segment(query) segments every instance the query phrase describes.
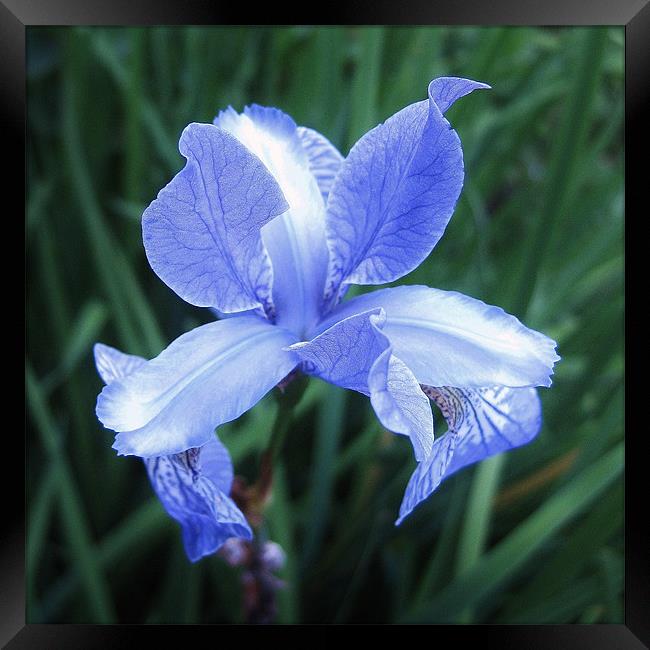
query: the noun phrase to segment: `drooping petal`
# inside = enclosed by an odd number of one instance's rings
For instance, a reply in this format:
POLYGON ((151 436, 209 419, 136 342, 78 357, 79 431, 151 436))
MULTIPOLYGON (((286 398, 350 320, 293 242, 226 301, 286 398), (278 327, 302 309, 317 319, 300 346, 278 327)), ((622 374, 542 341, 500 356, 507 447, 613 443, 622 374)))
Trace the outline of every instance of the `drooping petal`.
POLYGON ((430 454, 434 440, 433 416, 429 403, 410 369, 387 348, 378 358, 371 368, 368 379, 371 403, 382 425, 392 432, 408 436, 412 441, 416 460, 422 460, 430 454))
POLYGON ((316 321, 321 310, 328 259, 328 253, 325 239, 324 204, 318 184, 310 169, 310 161, 304 149, 294 121, 287 115, 277 109, 254 105, 245 108, 243 114, 238 114, 231 108, 220 113, 215 119, 215 124, 232 134, 262 161, 278 183, 289 205, 289 211, 267 224, 262 231, 262 238, 273 265, 273 300, 276 310, 276 323, 301 334, 316 321))
POLYGON ((396 280, 415 268, 431 251, 442 235, 451 216, 463 184, 463 160, 460 140, 443 115, 453 99, 485 85, 467 81, 463 92, 451 90, 451 85, 435 79, 430 86, 428 99, 406 107, 366 134, 355 144, 343 164, 330 192, 326 218, 330 263, 326 295, 335 302, 341 283, 380 284, 396 280), (436 102, 442 97, 442 106, 436 102))
POLYGON ((308 158, 310 170, 316 179, 322 195, 324 203, 326 204, 331 187, 344 159, 338 150, 320 133, 310 128, 304 127, 298 127, 297 132, 308 158))
MULTIPOLYGON (((214 436, 202 447, 177 454, 143 459, 154 490, 169 514, 181 524, 183 540, 186 552, 191 561, 196 561, 206 555, 213 553, 230 537, 241 537, 251 540, 252 532, 242 513, 228 496, 232 485, 233 475, 232 463, 227 448, 214 436)), ((125 354, 109 346, 97 343, 94 347, 95 362, 99 374, 106 384, 127 376, 146 363, 146 358, 125 354)))
POLYGON ((421 385, 479 387, 498 385, 517 387, 550 385, 553 365, 560 358, 555 352, 555 342, 540 333, 525 327, 518 319, 499 308, 456 292, 444 291, 422 286, 404 286, 374 291, 357 297, 338 306, 319 326, 317 331, 323 331, 334 322, 372 309, 383 308, 387 314, 383 331, 393 345, 393 352, 410 368, 421 385))
MULTIPOLYGON (((232 537, 252 539, 252 531, 243 514, 227 494, 230 484, 224 492, 223 470, 213 474, 215 466, 202 467, 204 454, 224 458, 228 454, 220 443, 214 438, 200 448, 178 454, 143 459, 153 487, 168 513, 181 524, 184 547, 190 560, 194 562, 217 551, 226 540, 232 537)), ((223 469, 232 474, 232 467, 223 469)))
POLYGON ((294 354, 282 349, 295 342, 296 336, 254 315, 242 315, 201 326, 179 337, 160 354, 127 377, 113 382, 104 388, 97 401, 97 416, 105 426, 118 432, 114 447, 121 455, 133 454, 145 457, 176 453, 202 445, 210 439, 216 426, 234 419, 250 408, 294 368, 296 362, 294 354))
POLYGON ((425 392, 438 404, 448 424, 449 431, 435 441, 431 455, 417 466, 407 486, 396 525, 400 524, 406 516, 438 487, 442 481, 463 467, 493 455, 528 443, 539 433, 541 426, 541 404, 535 388, 514 388, 498 387, 475 389, 464 389, 444 387, 439 388, 425 387, 425 392))
POLYGON ((187 164, 158 195, 144 212, 142 222, 144 247, 150 264, 159 277, 184 300, 197 306, 214 307, 224 312, 237 312, 263 307, 269 312, 272 275, 270 262, 262 244, 260 229, 275 217, 285 212, 288 206, 278 185, 264 165, 231 135, 213 125, 192 123, 185 128, 179 142, 179 150, 187 160, 187 164))
POLYGON ((447 469, 447 476, 464 467, 495 454, 526 444, 536 437, 540 430, 542 422, 541 403, 536 388, 522 388, 492 387, 477 389, 439 388, 425 387, 424 391, 440 408, 446 420, 453 423, 452 429, 460 433, 454 454, 447 469))
POLYGON ((393 354, 390 344, 381 329, 385 321, 385 315, 382 310, 371 310, 340 321, 311 341, 296 343, 290 347, 303 362, 303 370, 334 384, 369 395, 372 405, 382 425, 392 432, 408 436, 412 442, 417 460, 427 456, 433 443, 433 420, 430 406, 416 379, 404 363, 393 354))
POLYGON ((232 461, 229 453, 227 449, 219 439, 216 437, 201 447, 200 464, 201 469, 204 476, 212 481, 217 488, 226 494, 229 494, 231 489, 234 475, 232 461))

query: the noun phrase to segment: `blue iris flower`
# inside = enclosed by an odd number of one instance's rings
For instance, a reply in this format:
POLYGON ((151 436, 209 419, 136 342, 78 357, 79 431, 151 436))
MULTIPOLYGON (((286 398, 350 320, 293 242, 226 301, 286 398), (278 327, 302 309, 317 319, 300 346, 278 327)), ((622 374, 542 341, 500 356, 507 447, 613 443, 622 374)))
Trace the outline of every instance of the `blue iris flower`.
MULTIPOLYGON (((168 286, 190 304, 210 308, 223 318, 183 334, 153 359, 110 381, 99 395, 96 412, 103 425, 117 432, 114 447, 119 454, 164 459, 213 444, 215 428, 242 415, 294 369, 366 395, 385 429, 410 438, 418 464, 405 492, 398 524, 450 474, 469 464, 532 440, 541 428, 541 409, 535 386, 550 386, 556 343, 500 309, 459 293, 418 286, 387 288, 344 300, 348 285, 377 285, 395 281, 420 265, 443 235, 463 186, 463 159, 460 139, 443 115, 456 100, 486 84, 448 76, 431 81, 426 100, 409 105, 363 136, 345 159, 325 137, 310 128, 299 127, 281 110, 252 105, 239 114, 229 107, 210 124, 191 123, 183 131, 178 148, 188 162, 143 213, 143 242, 151 267, 168 286), (448 433, 435 439, 430 399, 439 406, 448 424, 448 433)), ((164 503, 166 486, 154 483, 164 503)))

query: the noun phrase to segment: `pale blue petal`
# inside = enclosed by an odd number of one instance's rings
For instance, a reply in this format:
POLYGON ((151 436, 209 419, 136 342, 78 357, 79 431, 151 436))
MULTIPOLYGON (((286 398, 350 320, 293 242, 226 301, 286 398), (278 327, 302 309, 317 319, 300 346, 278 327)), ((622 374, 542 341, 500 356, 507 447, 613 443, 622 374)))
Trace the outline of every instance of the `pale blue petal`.
POLYGON ((459 293, 439 290, 423 286, 404 286, 379 290, 359 296, 338 306, 319 326, 316 331, 322 331, 339 320, 374 309, 384 308, 387 320, 382 330, 393 346, 393 352, 410 368, 421 385, 479 387, 498 385, 517 387, 550 385, 553 365, 560 358, 555 352, 556 343, 541 333, 526 328, 518 319, 495 307, 459 293))
POLYGON ((179 142, 179 150, 187 160, 187 164, 158 195, 144 212, 142 222, 145 251, 153 269, 165 283, 187 302, 198 306, 215 307, 224 312, 238 312, 261 307, 271 311, 270 297, 272 280, 271 265, 262 243, 260 229, 273 218, 285 212, 288 206, 279 187, 265 166, 231 135, 213 125, 192 123, 185 128, 179 142))
POLYGON ((202 468, 202 454, 216 445, 221 445, 216 440, 212 440, 200 449, 178 454, 144 459, 145 464, 153 487, 168 513, 181 524, 184 547, 190 560, 194 562, 207 555, 214 553, 229 537, 252 538, 252 532, 243 514, 230 498, 202 468))
POLYGON ((231 489, 234 475, 232 461, 229 453, 227 449, 216 436, 201 447, 200 465, 203 475, 212 481, 217 488, 226 494, 229 494, 231 489))
POLYGON ((408 436, 412 442, 416 458, 421 459, 428 455, 433 442, 433 422, 431 408, 416 379, 406 366, 393 354, 388 340, 381 330, 386 317, 381 309, 355 315, 338 322, 311 341, 296 343, 290 347, 301 360, 303 371, 345 388, 355 390, 369 396, 374 409, 382 425, 392 432, 408 436))
POLYGON ((311 341, 299 342, 290 347, 301 360, 303 371, 342 387, 360 392, 369 396, 368 376, 371 368, 380 354, 389 348, 389 343, 378 329, 385 322, 385 315, 378 309, 354 315, 336 323, 311 341))
POLYGON ((440 77, 431 81, 428 90, 429 96, 434 100, 440 111, 443 115, 455 102, 455 101, 477 89, 490 89, 491 87, 487 84, 463 78, 453 77, 440 77))
MULTIPOLYGON (((206 555, 213 553, 231 536, 252 539, 252 532, 242 513, 228 496, 233 480, 233 467, 228 451, 217 438, 213 437, 203 447, 172 455, 143 459, 154 490, 169 514, 181 524, 184 546, 190 561, 196 561, 206 555)), ((125 354, 111 347, 99 343, 94 346, 95 363, 100 376, 107 383, 130 375, 147 361, 143 358, 125 354)))
POLYGON ((396 524, 400 524, 407 515, 436 489, 442 481, 463 467, 493 455, 528 443, 539 434, 542 422, 540 401, 535 388, 516 388, 496 387, 479 389, 439 388, 426 387, 425 392, 438 404, 449 426, 448 432, 434 442, 432 454, 418 465, 407 486, 396 524))
POLYGON ((269 324, 266 320, 252 315, 243 315, 198 327, 175 340, 159 355, 128 376, 105 387, 97 401, 97 416, 105 426, 118 432, 114 447, 122 455, 132 454, 145 457, 176 453, 203 445, 212 437, 215 427, 234 419, 250 408, 294 368, 296 360, 293 354, 282 349, 295 342, 296 337, 286 330, 269 324))
POLYGON ((299 126, 297 132, 308 158, 310 170, 316 179, 325 204, 335 178, 344 159, 338 150, 320 133, 310 128, 299 126))
POLYGON ((262 238, 273 265, 273 300, 276 310, 276 323, 303 336, 306 329, 314 324, 321 311, 328 260, 328 253, 325 237, 324 204, 318 184, 310 169, 310 162, 301 142, 296 125, 290 117, 277 109, 254 106, 244 108, 243 114, 238 114, 231 108, 220 113, 215 119, 216 124, 233 135, 262 161, 278 183, 289 205, 289 210, 262 228, 262 238))
MULTIPOLYGON (((505 387, 492 387, 478 389, 445 389, 448 395, 454 394, 449 399, 464 400, 463 424, 455 424, 456 429, 465 431, 460 436, 454 455, 447 470, 447 476, 464 467, 490 456, 528 443, 539 434, 542 423, 541 402, 535 388, 514 389, 505 387)), ((443 389, 433 389, 441 393, 443 389)))
POLYGON ((431 251, 441 237, 452 214, 463 184, 463 157, 459 137, 443 116, 434 96, 430 95, 428 99, 406 107, 366 134, 355 144, 343 164, 330 192, 326 217, 330 264, 326 294, 328 298, 335 301, 341 283, 380 284, 396 280, 415 268, 431 251))
POLYGON ((140 356, 126 354, 116 349, 101 343, 96 343, 93 348, 94 358, 97 371, 101 378, 105 384, 111 383, 113 380, 122 378, 130 374, 148 361, 140 356))
POLYGON ((428 458, 434 443, 434 431, 432 411, 427 398, 410 369, 388 348, 376 361, 370 371, 368 380, 371 402, 377 416, 384 427, 393 432, 408 436, 413 444, 416 461, 428 458))
POLYGON ((446 476, 446 471, 451 460, 458 440, 456 436, 448 433, 434 440, 432 452, 429 457, 418 464, 409 481, 400 507, 399 516, 394 525, 400 525, 416 506, 432 494, 446 476))

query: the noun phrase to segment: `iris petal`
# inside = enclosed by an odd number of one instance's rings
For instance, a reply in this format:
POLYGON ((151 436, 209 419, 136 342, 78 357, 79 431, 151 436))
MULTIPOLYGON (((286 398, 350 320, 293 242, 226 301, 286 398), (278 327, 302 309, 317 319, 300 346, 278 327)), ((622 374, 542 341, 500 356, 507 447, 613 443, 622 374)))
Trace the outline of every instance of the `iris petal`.
POLYGON ((493 455, 528 443, 539 433, 541 426, 541 404, 535 388, 516 388, 496 387, 476 389, 464 389, 444 387, 439 388, 425 387, 425 392, 438 404, 448 424, 449 431, 434 442, 432 454, 424 461, 419 463, 408 484, 400 509, 397 525, 422 501, 435 491, 442 481, 463 467, 493 455))
POLYGON ((428 94, 434 100, 440 111, 443 114, 459 99, 477 89, 490 89, 490 85, 483 83, 463 78, 453 77, 442 77, 432 80, 429 85, 428 94))
MULTIPOLYGON (((233 481, 233 467, 228 451, 215 436, 201 447, 177 454, 143 459, 154 490, 169 514, 180 523, 185 550, 190 560, 195 561, 216 551, 230 536, 252 539, 252 532, 244 516, 228 495, 233 481)), ((128 355, 103 344, 96 344, 94 348, 95 364, 105 384, 127 376, 146 363, 146 359, 132 355, 128 355)))
POLYGON ((101 343, 96 343, 93 349, 96 368, 101 378, 106 385, 114 380, 127 376, 146 363, 148 361, 140 356, 126 354, 116 349, 101 343))
POLYGON ((260 229, 273 218, 286 211, 288 206, 279 187, 264 165, 231 135, 213 125, 193 123, 185 127, 178 146, 188 163, 158 195, 145 211, 142 220, 144 246, 151 267, 167 285, 186 301, 197 306, 214 307, 224 312, 239 312, 261 307, 271 312, 270 298, 272 279, 271 265, 262 243, 260 229))
POLYGON ((229 132, 262 161, 278 183, 289 205, 288 211, 265 226, 262 231, 263 242, 271 259, 273 268, 273 301, 276 308, 276 323, 301 334, 316 321, 321 311, 328 260, 328 253, 325 239, 324 204, 318 184, 310 168, 310 161, 303 147, 295 122, 287 115, 277 109, 254 105, 245 108, 243 114, 238 114, 231 108, 220 113, 215 119, 215 124, 229 132))
POLYGON ((120 454, 133 454, 144 457, 177 453, 203 444, 210 439, 216 426, 234 419, 250 408, 295 367, 296 360, 293 354, 282 349, 294 342, 297 338, 287 331, 253 315, 243 315, 201 326, 179 337, 159 355, 125 378, 113 382, 104 388, 97 401, 97 415, 104 425, 118 432, 114 447, 120 454))
POLYGON ((366 134, 355 144, 342 166, 330 192, 326 218, 330 263, 326 293, 327 297, 335 303, 342 283, 380 284, 396 280, 415 268, 431 251, 442 235, 451 216, 463 184, 463 156, 459 137, 442 114, 451 102, 467 92, 486 85, 468 81, 463 93, 437 80, 430 85, 429 99, 406 107, 366 134))
POLYGON ((434 443, 433 418, 429 403, 410 369, 397 357, 388 348, 374 363, 369 375, 369 383, 371 403, 382 425, 392 432, 408 436, 413 444, 416 460, 422 460, 430 454, 434 443))
POLYGON ((184 547, 190 560, 194 562, 218 550, 225 541, 232 537, 252 539, 252 531, 243 514, 228 495, 216 484, 221 475, 214 477, 201 469, 201 456, 206 453, 214 455, 221 453, 218 447, 224 447, 215 438, 199 449, 172 455, 144 459, 148 474, 155 491, 169 515, 181 524, 184 547))
POLYGON ((381 329, 385 321, 385 315, 382 310, 371 310, 337 322, 311 341, 294 344, 291 348, 302 361, 304 371, 337 385, 368 395, 380 422, 392 432, 408 436, 412 442, 417 460, 427 456, 433 442, 433 420, 430 406, 417 381, 405 364, 393 354, 389 341, 381 329))
POLYGON ((326 204, 331 187, 343 161, 343 157, 337 149, 320 133, 307 127, 298 127, 297 132, 308 159, 310 170, 316 179, 322 195, 324 203, 326 204))
POLYGON ((338 306, 319 326, 318 331, 322 331, 337 321, 372 309, 383 308, 387 314, 383 331, 393 346, 393 351, 411 370, 421 385, 479 387, 498 385, 517 387, 550 385, 553 365, 560 358, 555 352, 555 342, 540 333, 525 327, 518 319, 499 308, 456 292, 444 291, 423 286, 404 286, 374 291, 357 297, 338 306))

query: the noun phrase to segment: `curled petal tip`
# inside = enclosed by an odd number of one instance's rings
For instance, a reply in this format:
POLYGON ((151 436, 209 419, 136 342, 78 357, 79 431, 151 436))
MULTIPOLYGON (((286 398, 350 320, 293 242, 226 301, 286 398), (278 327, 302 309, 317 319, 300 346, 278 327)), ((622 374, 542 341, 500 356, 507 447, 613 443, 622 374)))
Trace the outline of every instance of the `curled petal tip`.
POLYGON ((431 81, 428 87, 428 94, 429 98, 438 108, 442 114, 443 114, 460 98, 476 90, 489 89, 492 87, 485 83, 457 77, 440 77, 431 81))

